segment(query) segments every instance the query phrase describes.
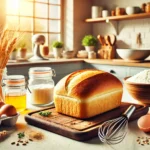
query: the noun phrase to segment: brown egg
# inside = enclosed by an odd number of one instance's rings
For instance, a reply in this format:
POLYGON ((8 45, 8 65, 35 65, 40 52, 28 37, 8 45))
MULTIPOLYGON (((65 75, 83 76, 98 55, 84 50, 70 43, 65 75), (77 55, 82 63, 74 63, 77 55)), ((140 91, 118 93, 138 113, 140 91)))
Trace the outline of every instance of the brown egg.
POLYGON ((4 114, 7 116, 12 116, 17 114, 16 108, 14 106, 7 104, 3 105, 0 109, 0 116, 4 114))
POLYGON ((0 101, 0 109, 5 103, 2 101, 0 101))
POLYGON ((140 130, 144 131, 145 132, 150 132, 150 114, 146 114, 148 115, 145 115, 139 118, 137 123, 140 130))

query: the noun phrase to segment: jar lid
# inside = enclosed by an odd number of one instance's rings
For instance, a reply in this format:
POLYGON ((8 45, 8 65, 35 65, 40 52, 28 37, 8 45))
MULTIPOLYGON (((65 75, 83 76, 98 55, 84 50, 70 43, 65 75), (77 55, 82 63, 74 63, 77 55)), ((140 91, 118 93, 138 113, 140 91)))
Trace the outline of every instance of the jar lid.
POLYGON ((29 76, 40 77, 46 77, 55 76, 55 72, 54 69, 53 69, 49 67, 33 67, 29 69, 29 76))
POLYGON ((5 80, 6 81, 4 81, 6 85, 11 86, 18 86, 25 85, 25 77, 22 75, 8 75, 5 80))

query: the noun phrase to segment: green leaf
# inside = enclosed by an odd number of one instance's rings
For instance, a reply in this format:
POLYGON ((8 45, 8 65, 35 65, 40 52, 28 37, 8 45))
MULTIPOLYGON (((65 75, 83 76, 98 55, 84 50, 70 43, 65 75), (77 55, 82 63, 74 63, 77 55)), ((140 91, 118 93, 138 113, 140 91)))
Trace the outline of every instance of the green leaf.
POLYGON ((42 112, 39 112, 39 115, 46 117, 49 117, 47 116, 51 115, 52 112, 48 111, 44 112, 40 111, 42 112))
POLYGON ((88 35, 84 36, 84 38, 82 40, 82 45, 85 46, 96 46, 97 42, 97 40, 94 36, 90 35, 88 35))
POLYGON ((20 132, 19 134, 18 132, 18 138, 22 138, 26 136, 25 135, 24 132, 20 132))

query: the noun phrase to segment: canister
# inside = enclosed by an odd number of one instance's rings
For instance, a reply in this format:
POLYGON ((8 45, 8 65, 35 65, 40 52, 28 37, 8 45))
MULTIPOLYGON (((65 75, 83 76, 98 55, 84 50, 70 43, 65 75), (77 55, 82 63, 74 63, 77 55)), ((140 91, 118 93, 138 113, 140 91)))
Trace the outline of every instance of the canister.
POLYGON ((52 103, 53 101, 53 92, 55 84, 53 79, 51 78, 56 75, 55 74, 55 70, 49 67, 33 67, 29 69, 29 75, 28 88, 30 92, 29 95, 30 102, 32 105, 41 106, 46 106, 52 103))
POLYGON ((6 104, 10 104, 14 106, 17 110, 19 112, 20 112, 26 109, 26 90, 25 77, 22 75, 9 75, 5 78, 4 82, 5 86, 5 98, 4 100, 6 104))

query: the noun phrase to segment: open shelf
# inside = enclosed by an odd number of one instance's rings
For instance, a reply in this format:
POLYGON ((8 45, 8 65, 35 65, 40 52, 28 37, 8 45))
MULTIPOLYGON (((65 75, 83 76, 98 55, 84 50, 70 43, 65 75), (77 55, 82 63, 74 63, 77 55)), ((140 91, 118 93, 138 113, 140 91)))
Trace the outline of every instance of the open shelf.
POLYGON ((85 22, 90 23, 102 22, 111 21, 111 20, 113 21, 117 21, 121 20, 119 21, 123 20, 138 19, 146 18, 150 18, 150 13, 141 13, 139 14, 127 15, 115 16, 111 16, 104 18, 100 17, 102 18, 90 18, 85 20, 85 22))

